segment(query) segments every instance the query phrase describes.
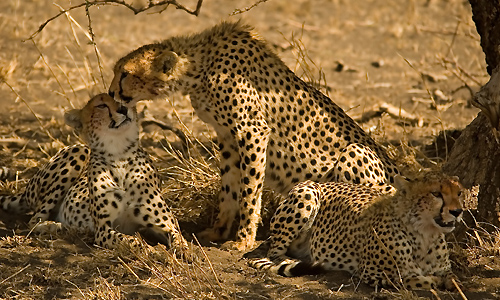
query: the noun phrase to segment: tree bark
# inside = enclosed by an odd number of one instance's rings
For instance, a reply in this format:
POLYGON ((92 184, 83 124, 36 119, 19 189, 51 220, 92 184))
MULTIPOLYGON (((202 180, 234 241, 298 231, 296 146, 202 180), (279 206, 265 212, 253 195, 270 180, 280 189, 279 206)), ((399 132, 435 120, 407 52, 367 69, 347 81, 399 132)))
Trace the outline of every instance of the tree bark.
POLYGON ((500 59, 500 53, 498 49, 500 38, 500 0, 469 0, 472 10, 473 15, 472 18, 476 25, 477 31, 481 38, 481 46, 486 56, 487 70, 488 74, 492 75, 493 70, 499 65, 500 59))
MULTIPOLYGON (((500 147, 496 140, 492 131, 493 128, 484 114, 481 111, 476 118, 465 128, 460 136, 456 141, 453 147, 448 160, 443 166, 443 171, 448 174, 458 176, 462 184, 469 189, 475 186, 479 185, 476 216, 477 221, 486 222, 496 226, 500 225, 500 161, 500 147)), ((474 209, 476 204, 466 203, 466 207, 474 209)))
POLYGON ((490 80, 474 97, 473 104, 483 110, 478 115, 464 130, 454 145, 449 158, 442 168, 444 172, 451 175, 457 175, 466 188, 470 188, 479 185, 477 209, 475 216, 477 221, 490 223, 495 226, 500 227, 500 147, 498 130, 500 121, 500 24, 500 0, 469 0, 473 14, 473 18, 478 32, 481 37, 481 45, 487 62, 487 71, 491 76, 490 80))

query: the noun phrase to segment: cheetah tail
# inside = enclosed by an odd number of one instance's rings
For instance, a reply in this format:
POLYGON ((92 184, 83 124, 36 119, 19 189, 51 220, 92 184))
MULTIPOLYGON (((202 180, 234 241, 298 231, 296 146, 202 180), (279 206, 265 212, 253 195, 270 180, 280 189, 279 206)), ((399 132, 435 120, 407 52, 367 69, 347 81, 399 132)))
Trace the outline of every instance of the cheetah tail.
POLYGON ((0 206, 3 211, 19 214, 23 214, 27 213, 31 210, 30 209, 22 199, 23 199, 22 194, 18 194, 14 195, 0 195, 0 206))
POLYGON ((324 273, 324 268, 319 264, 313 264, 306 262, 301 261, 287 258, 288 259, 280 259, 273 261, 268 258, 251 259, 248 264, 252 267, 261 270, 266 270, 270 272, 286 277, 295 277, 305 275, 314 275, 324 273))

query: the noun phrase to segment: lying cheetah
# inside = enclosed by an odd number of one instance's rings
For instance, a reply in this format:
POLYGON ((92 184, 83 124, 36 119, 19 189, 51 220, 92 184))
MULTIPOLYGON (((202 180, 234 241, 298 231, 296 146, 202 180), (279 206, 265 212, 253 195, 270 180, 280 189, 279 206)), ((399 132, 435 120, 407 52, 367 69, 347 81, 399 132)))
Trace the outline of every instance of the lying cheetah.
MULTIPOLYGON (((86 182, 85 172, 89 161, 90 153, 90 149, 86 146, 81 144, 77 144, 62 149, 51 158, 48 163, 35 174, 29 181, 23 192, 9 196, 0 196, 0 207, 5 211, 16 213, 23 213, 34 212, 29 222, 28 227, 33 228, 43 222, 57 218, 61 203, 65 202, 67 197, 68 191, 73 189, 73 186, 81 186, 82 180, 86 182)), ((84 215, 86 219, 90 215, 84 215)))
POLYGON ((122 106, 105 93, 91 99, 85 107, 67 112, 65 116, 66 123, 76 129, 89 146, 77 145, 63 149, 43 168, 31 179, 24 193, 2 201, 2 208, 11 210, 22 207, 33 210, 35 214, 29 223, 32 227, 38 224, 38 230, 51 230, 59 228, 61 224, 95 231, 95 241, 98 245, 109 248, 115 248, 123 242, 132 247, 139 247, 139 241, 129 235, 139 232, 149 241, 175 247, 181 249, 187 245, 179 230, 177 221, 163 200, 160 191, 160 181, 148 155, 139 145, 139 132, 136 120, 137 114, 134 106, 129 108, 122 106))
POLYGON ((250 27, 241 23, 224 22, 214 27, 195 35, 175 37, 156 43, 143 46, 120 59, 114 67, 114 76, 108 93, 114 98, 125 102, 163 98, 175 91, 181 91, 190 96, 192 106, 201 119, 214 127, 220 143, 222 188, 220 194, 220 212, 213 228, 204 232, 203 237, 212 240, 227 239, 238 212, 240 220, 235 248, 242 250, 254 246, 257 225, 260 221, 261 199, 264 182, 276 191, 286 194, 295 184, 306 180, 323 181, 344 180, 357 183, 378 183, 393 182, 393 176, 399 172, 381 147, 374 142, 344 111, 326 96, 297 77, 250 27), (383 163, 383 172, 372 172, 367 159, 364 155, 367 151, 383 163), (349 160, 337 165, 341 153, 349 160))
POLYGON ((365 282, 371 285, 390 287, 404 287, 414 289, 428 289, 443 285, 448 289, 455 287, 452 281, 456 276, 452 273, 444 234, 453 230, 456 222, 462 218, 463 188, 456 177, 450 177, 437 172, 424 172, 419 178, 410 181, 399 175, 395 177, 396 194, 392 195, 384 195, 368 187, 344 183, 316 183, 307 181, 296 186, 277 210, 271 221, 271 246, 267 258, 250 260, 250 265, 259 269, 267 269, 284 276, 295 276, 321 270, 346 270, 357 275, 365 282), (302 258, 294 259, 285 255, 302 258))

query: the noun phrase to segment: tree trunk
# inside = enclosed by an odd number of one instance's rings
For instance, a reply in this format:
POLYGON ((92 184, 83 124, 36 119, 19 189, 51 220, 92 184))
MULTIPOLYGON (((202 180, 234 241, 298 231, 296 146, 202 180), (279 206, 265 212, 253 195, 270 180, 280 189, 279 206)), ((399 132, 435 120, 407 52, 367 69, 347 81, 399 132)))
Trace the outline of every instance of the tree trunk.
POLYGON ((469 188, 479 185, 476 220, 489 223, 500 228, 500 146, 498 133, 500 117, 500 0, 469 0, 472 8, 473 18, 478 32, 481 37, 481 45, 486 57, 487 71, 491 76, 490 80, 474 97, 473 104, 482 110, 474 120, 464 130, 454 145, 449 158, 442 168, 445 173, 459 176, 465 187, 469 188))
MULTIPOLYGON (((460 136, 456 141, 453 147, 448 160, 443 167, 443 171, 448 174, 458 176, 462 184, 467 188, 471 188, 479 185, 479 192, 477 202, 477 210, 475 216, 478 221, 490 223, 500 228, 500 146, 497 142, 492 131, 493 128, 484 114, 481 111, 476 118, 465 128, 460 136)), ((467 208, 475 208, 475 203, 466 203, 467 208)))
POLYGON ((473 15, 472 18, 476 25, 477 31, 481 38, 481 46, 486 56, 487 70, 488 74, 492 75, 493 70, 499 65, 500 59, 500 52, 498 48, 500 41, 500 0, 469 0, 472 10, 473 15))

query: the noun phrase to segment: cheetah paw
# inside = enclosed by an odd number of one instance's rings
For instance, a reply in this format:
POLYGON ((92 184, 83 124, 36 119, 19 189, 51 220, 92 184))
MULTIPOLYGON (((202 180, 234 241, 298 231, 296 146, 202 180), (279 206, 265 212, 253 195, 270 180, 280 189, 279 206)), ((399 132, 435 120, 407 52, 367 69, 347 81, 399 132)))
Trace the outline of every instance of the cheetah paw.
POLYGON ((228 241, 223 244, 222 243, 221 249, 224 250, 232 250, 243 251, 247 251, 253 248, 255 244, 255 242, 251 243, 248 241, 228 241))
POLYGON ((460 289, 463 287, 459 280, 457 276, 453 274, 446 276, 442 279, 442 282, 444 286, 447 290, 456 290, 457 288, 460 289), (455 284, 456 282, 456 286, 455 284))
POLYGON ((224 240, 224 239, 220 233, 216 228, 209 228, 197 234, 197 237, 202 243, 215 242, 219 241, 224 240))
POLYGON ((62 223, 58 222, 50 221, 44 221, 37 224, 33 228, 33 232, 40 234, 54 234, 61 231, 63 227, 62 223))

